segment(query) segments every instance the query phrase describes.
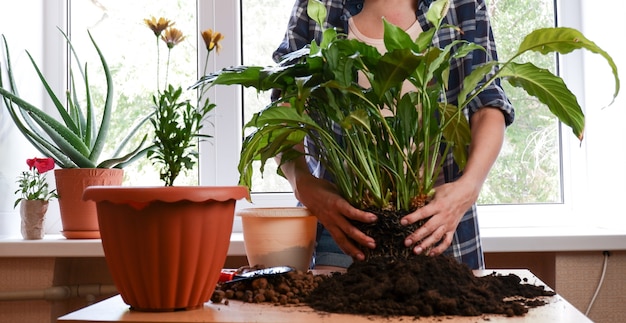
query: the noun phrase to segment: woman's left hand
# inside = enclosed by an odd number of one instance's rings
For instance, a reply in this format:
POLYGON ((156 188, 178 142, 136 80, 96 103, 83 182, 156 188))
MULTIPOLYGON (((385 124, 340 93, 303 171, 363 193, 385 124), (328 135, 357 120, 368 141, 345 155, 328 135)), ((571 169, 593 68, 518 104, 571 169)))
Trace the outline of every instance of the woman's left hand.
POLYGON ((466 211, 476 202, 481 188, 502 146, 504 134, 505 124, 502 112, 495 108, 484 107, 475 112, 470 119, 471 139, 469 150, 468 160, 462 176, 456 181, 442 185, 436 188, 434 198, 427 205, 404 217, 401 222, 404 226, 423 219, 428 219, 424 225, 408 236, 405 240, 405 246, 410 247, 417 243, 413 248, 415 254, 421 254, 425 250, 429 250, 428 255, 437 255, 443 253, 450 245, 457 227, 466 211))
POLYGON ((476 200, 477 194, 471 187, 471 185, 463 185, 461 179, 455 182, 444 184, 436 188, 434 197, 427 205, 404 217, 400 222, 404 225, 408 225, 423 219, 428 219, 423 225, 405 239, 405 246, 409 247, 419 243, 413 247, 414 253, 421 254, 428 249, 428 255, 438 255, 442 253, 450 246, 455 232, 460 221, 463 216, 476 200))

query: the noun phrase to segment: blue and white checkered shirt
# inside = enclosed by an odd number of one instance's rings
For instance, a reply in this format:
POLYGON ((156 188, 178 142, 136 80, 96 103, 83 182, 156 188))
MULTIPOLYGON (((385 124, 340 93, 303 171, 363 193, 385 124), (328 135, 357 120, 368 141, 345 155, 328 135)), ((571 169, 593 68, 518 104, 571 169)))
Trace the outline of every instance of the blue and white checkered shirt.
MULTIPOLYGON (((451 63, 449 86, 445 94, 448 101, 455 105, 457 96, 462 86, 462 80, 478 65, 492 59, 497 59, 497 52, 485 2, 481 0, 453 0, 443 23, 457 26, 462 30, 462 34, 452 29, 443 29, 433 38, 433 45, 443 48, 455 40, 461 39, 479 44, 485 48, 487 52, 475 51, 465 57, 451 63)), ((458 226, 451 245, 445 252, 474 269, 484 269, 484 261, 480 238, 475 204, 464 215, 458 226)), ((274 60, 278 62, 282 56, 306 46, 313 40, 320 41, 322 36, 321 27, 308 17, 306 10, 308 0, 296 0, 284 39, 273 55, 274 60)), ((499 83, 495 82, 472 101, 466 109, 465 113, 468 118, 481 107, 498 107, 503 113, 507 127, 514 121, 514 110, 499 83)), ((363 5, 363 0, 322 0, 327 9, 328 14, 324 28, 335 28, 339 31, 348 34, 348 19, 359 12, 363 5)), ((461 175, 451 153, 446 156, 444 171, 446 182, 452 182, 459 178, 461 175)), ((426 19, 425 15, 432 0, 420 0, 415 14, 424 32, 432 28, 426 19)), ((309 167, 314 174, 322 179, 329 177, 316 159, 308 159, 309 167)))

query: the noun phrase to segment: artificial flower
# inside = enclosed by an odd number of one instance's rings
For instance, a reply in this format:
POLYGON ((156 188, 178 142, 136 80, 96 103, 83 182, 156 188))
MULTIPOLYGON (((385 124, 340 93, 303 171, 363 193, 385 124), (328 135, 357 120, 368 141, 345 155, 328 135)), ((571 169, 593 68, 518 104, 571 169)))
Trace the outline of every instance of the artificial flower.
POLYGON ((34 158, 32 159, 27 159, 27 164, 29 167, 29 169, 36 168, 39 173, 41 174, 53 169, 54 169, 55 165, 54 160, 51 158, 34 158))
POLYGON ((166 29, 164 34, 160 38, 166 43, 168 48, 171 49, 175 46, 179 44, 181 42, 187 37, 183 35, 183 34, 181 30, 175 28, 169 27, 171 28, 166 29))
POLYGON ((218 43, 224 38, 223 35, 219 32, 214 32, 211 28, 206 30, 202 32, 202 37, 206 46, 206 49, 210 52, 215 48, 218 54, 222 46, 218 43))
POLYGON ((46 177, 44 173, 55 168, 55 164, 53 158, 33 158, 26 161, 30 171, 23 171, 18 179, 19 189, 15 191, 15 194, 21 193, 21 197, 15 201, 14 206, 15 207, 23 200, 43 200, 48 201, 49 199, 58 197, 54 189, 50 190, 46 181, 46 177))
POLYGON ((158 20, 153 16, 149 19, 144 19, 145 24, 152 30, 157 37, 159 37, 163 31, 167 28, 175 24, 169 20, 162 17, 158 18, 158 20))

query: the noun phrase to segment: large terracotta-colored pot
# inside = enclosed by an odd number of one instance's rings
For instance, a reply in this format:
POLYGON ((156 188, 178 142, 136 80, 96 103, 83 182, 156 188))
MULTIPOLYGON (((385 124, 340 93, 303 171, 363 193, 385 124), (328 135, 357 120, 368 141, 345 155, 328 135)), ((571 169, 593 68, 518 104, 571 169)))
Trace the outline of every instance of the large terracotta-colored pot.
POLYGON ((264 208, 248 208, 237 211, 237 215, 241 217, 246 253, 248 261, 251 266, 259 265, 264 267, 283 266, 290 266, 300 270, 307 271, 310 266, 316 240, 317 218, 304 207, 268 207, 264 208))
POLYGON ((72 168, 70 169, 56 169, 54 172, 62 225, 63 228, 62 235, 69 239, 98 239, 100 236, 95 203, 92 201, 84 201, 82 198, 84 189, 90 186, 121 185, 123 180, 123 169, 89 168, 72 168))
POLYGON ((227 255, 233 222, 236 201, 248 196, 248 189, 242 186, 222 187, 90 187, 85 190, 84 199, 96 201, 101 238, 106 261, 115 284, 123 300, 135 310, 146 311, 169 311, 199 308, 211 298, 227 255))

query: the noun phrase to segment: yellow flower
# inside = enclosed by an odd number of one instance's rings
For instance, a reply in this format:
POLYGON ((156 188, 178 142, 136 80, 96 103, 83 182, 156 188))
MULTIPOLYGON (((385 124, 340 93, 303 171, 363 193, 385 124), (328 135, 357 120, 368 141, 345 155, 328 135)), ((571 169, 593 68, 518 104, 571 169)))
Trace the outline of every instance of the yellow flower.
POLYGON ((183 34, 181 30, 174 28, 171 27, 166 29, 164 35, 161 36, 161 39, 166 43, 168 48, 170 49, 172 48, 181 42, 187 37, 183 35, 183 34))
POLYGON ((207 49, 210 53, 215 47, 218 54, 221 48, 221 47, 219 43, 224 37, 223 36, 220 32, 214 32, 211 28, 206 30, 202 32, 202 37, 206 46, 207 49))
POLYGON ((170 20, 163 17, 158 18, 158 20, 153 16, 149 19, 144 19, 145 24, 152 30, 157 37, 161 35, 161 34, 165 29, 174 25, 174 23, 170 21, 170 20))

